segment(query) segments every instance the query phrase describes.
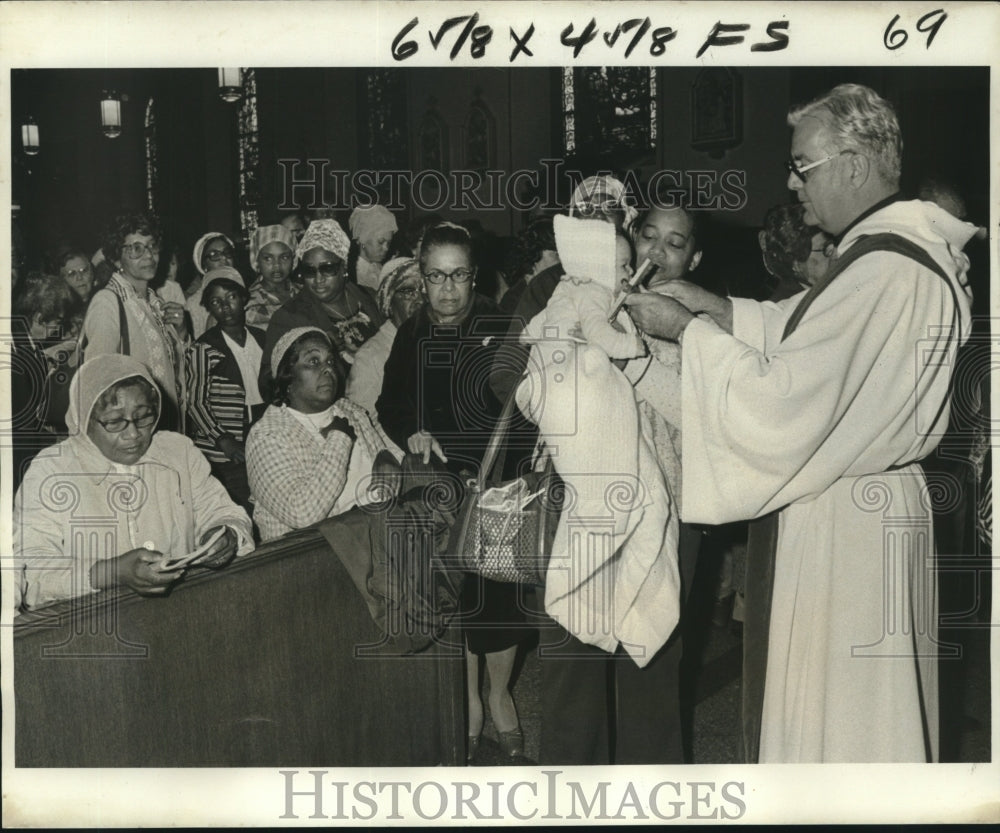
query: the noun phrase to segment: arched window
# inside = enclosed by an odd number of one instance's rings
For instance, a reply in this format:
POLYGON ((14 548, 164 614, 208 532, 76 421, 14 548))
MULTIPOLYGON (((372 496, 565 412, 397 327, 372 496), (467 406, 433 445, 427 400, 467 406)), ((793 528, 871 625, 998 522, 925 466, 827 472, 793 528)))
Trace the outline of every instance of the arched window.
POLYGON ((243 242, 248 246, 250 237, 258 225, 258 207, 260 199, 260 170, 259 137, 257 106, 257 92, 255 70, 251 68, 244 68, 242 74, 242 100, 240 105, 238 131, 239 158, 240 219, 243 242))
POLYGON ((645 155, 655 150, 657 135, 657 69, 650 67, 584 67, 562 69, 563 148, 566 154, 592 158, 624 158, 645 155))

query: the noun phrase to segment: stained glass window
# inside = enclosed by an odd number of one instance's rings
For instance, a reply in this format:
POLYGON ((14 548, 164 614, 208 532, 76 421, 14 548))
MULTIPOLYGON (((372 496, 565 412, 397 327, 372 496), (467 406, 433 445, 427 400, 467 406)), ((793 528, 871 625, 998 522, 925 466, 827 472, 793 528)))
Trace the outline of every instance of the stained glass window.
POLYGON ((156 209, 156 194, 158 183, 158 164, 154 99, 150 96, 146 107, 144 125, 146 177, 147 208, 153 213, 156 209))
POLYGON ((562 69, 562 91, 564 131, 564 149, 566 153, 598 157, 643 154, 655 149, 657 134, 657 80, 656 69, 651 67, 586 67, 562 69))
POLYGON ((363 143, 363 152, 367 152, 366 164, 373 170, 402 170, 407 167, 409 158, 406 107, 406 95, 405 76, 401 69, 371 69, 365 73, 366 133, 367 142, 363 143))
POLYGON ((496 126, 495 117, 477 89, 475 98, 471 105, 466 125, 465 148, 466 157, 465 164, 467 169, 475 171, 483 171, 496 166, 496 126))
POLYGON ((247 68, 242 71, 242 89, 243 93, 239 114, 239 166, 240 212, 241 231, 244 244, 248 245, 250 236, 258 226, 258 214, 257 210, 260 200, 260 166, 256 76, 253 68, 247 68))

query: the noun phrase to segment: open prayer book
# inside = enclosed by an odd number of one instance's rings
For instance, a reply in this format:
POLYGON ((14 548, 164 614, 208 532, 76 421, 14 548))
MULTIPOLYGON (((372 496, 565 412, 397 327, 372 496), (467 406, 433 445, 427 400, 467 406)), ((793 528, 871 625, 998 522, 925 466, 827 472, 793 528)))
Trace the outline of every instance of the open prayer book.
POLYGON ((160 572, 171 572, 195 563, 208 552, 222 537, 226 531, 226 526, 218 528, 214 534, 192 552, 176 557, 166 556, 155 563, 152 568, 160 572))

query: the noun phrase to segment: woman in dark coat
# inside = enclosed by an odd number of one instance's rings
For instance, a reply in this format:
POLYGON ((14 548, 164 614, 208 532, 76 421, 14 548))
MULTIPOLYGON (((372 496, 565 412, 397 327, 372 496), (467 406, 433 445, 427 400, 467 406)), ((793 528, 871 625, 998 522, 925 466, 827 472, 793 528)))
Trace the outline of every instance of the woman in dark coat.
MULTIPOLYGON (((456 476, 477 471, 503 406, 488 386, 488 374, 509 321, 500 315, 496 303, 474 292, 476 273, 468 231, 446 222, 427 231, 421 248, 420 263, 428 304, 400 326, 385 368, 382 392, 376 406, 381 425, 397 445, 427 462, 434 458, 456 476)), ((518 642, 530 634, 518 597, 518 586, 468 576, 463 593, 463 621, 468 652, 469 758, 474 758, 484 720, 478 681, 478 655, 485 654, 490 680, 490 710, 502 748, 511 757, 523 754, 523 738, 509 687, 518 642)))

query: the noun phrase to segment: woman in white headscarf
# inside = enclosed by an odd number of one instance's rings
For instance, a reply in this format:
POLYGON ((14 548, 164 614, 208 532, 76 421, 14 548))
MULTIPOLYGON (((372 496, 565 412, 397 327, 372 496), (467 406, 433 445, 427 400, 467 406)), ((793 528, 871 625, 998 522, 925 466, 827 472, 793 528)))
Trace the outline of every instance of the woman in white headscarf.
POLYGON ((66 421, 71 437, 35 457, 14 500, 14 539, 17 607, 29 608, 122 585, 144 594, 163 594, 184 572, 160 568, 164 556, 183 557, 223 528, 222 535, 197 564, 217 567, 253 549, 249 518, 210 474, 209 464, 188 438, 170 431, 155 431, 162 398, 147 368, 131 357, 108 353, 85 362, 73 378, 66 421))
POLYGON ((395 218, 390 211, 383 206, 375 204, 370 206, 356 208, 349 217, 349 231, 355 243, 349 259, 349 277, 351 281, 375 291, 379 287, 381 268, 388 256, 393 238, 398 228, 395 218))

